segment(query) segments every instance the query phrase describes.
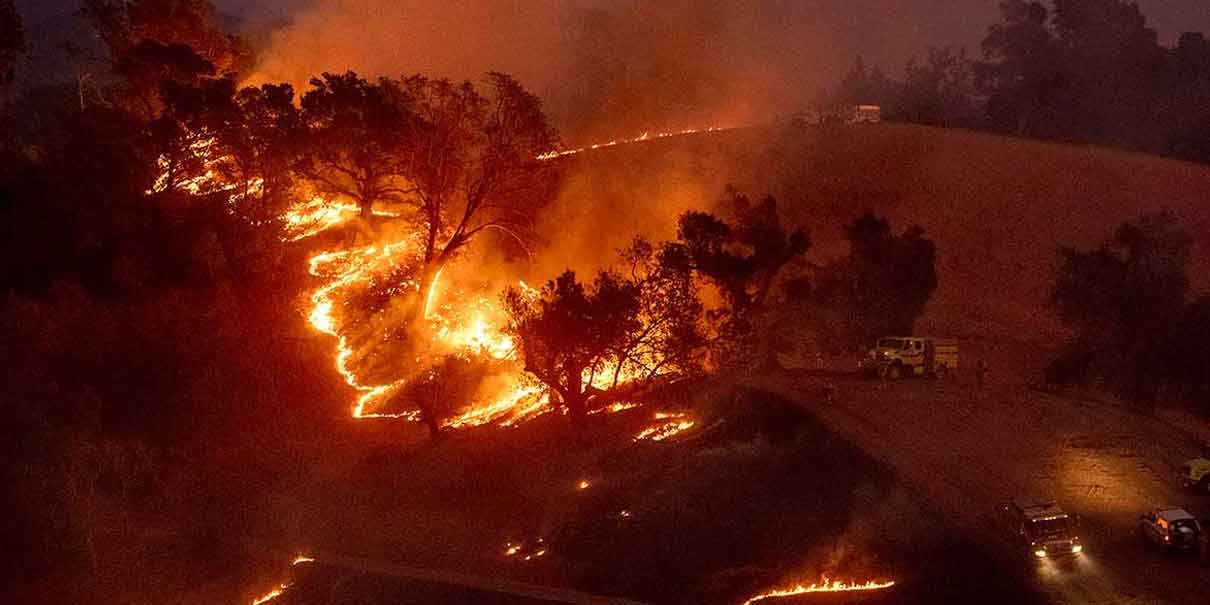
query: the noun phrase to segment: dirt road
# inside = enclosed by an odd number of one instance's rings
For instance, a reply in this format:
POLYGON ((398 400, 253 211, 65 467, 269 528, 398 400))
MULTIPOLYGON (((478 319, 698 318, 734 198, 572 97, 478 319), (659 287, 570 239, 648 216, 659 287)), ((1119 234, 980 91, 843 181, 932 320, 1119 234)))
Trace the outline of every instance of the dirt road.
POLYGON ((853 377, 832 378, 841 388, 833 405, 824 404, 818 396, 820 376, 794 372, 782 378, 762 380, 760 386, 775 389, 813 409, 830 428, 895 469, 903 481, 950 515, 954 523, 974 535, 999 543, 1006 564, 1027 565, 1039 588, 1057 603, 1202 603, 1210 590, 1210 568, 1200 567, 1194 557, 1173 556, 1146 548, 1138 539, 1134 521, 1151 503, 1181 504, 1199 516, 1206 514, 1205 496, 1181 492, 1174 479, 1175 468, 1188 452, 1190 438, 1177 428, 1105 403, 1070 399, 1034 391, 1021 384, 1002 383, 979 386, 965 376, 943 382, 910 380, 885 386, 853 377), (1021 494, 1052 495, 1070 512, 1080 513, 1087 553, 1071 563, 1021 560, 994 516, 998 505, 1021 494))

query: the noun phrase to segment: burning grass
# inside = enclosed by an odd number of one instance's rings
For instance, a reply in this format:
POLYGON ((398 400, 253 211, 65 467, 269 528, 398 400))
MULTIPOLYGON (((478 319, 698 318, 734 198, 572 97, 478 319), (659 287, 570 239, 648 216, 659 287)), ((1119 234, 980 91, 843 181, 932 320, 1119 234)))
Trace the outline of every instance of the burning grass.
POLYGON ((818 582, 807 585, 799 584, 789 588, 777 589, 756 595, 744 601, 743 605, 748 605, 767 600, 816 593, 835 593, 873 591, 885 590, 892 587, 897 583, 893 581, 870 581, 858 583, 853 583, 837 580, 831 580, 824 578, 818 582))

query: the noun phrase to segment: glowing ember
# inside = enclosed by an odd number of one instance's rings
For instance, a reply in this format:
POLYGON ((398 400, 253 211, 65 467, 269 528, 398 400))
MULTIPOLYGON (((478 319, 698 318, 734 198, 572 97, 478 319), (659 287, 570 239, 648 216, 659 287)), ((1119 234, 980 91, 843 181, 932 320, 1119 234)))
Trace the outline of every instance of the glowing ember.
POLYGON ((869 591, 886 589, 895 585, 895 581, 869 581, 865 583, 850 583, 839 581, 830 581, 824 577, 818 584, 804 585, 800 584, 790 588, 774 590, 754 596, 745 601, 743 605, 749 605, 766 599, 779 598, 810 593, 823 593, 857 591, 869 591))
POLYGON ((581 480, 577 485, 577 489, 581 490, 585 490, 589 488, 591 484, 586 480, 581 480))
POLYGON ((298 565, 304 563, 310 563, 315 561, 314 558, 303 555, 299 555, 292 561, 292 565, 298 565))
POLYGON ((252 605, 260 605, 276 598, 284 593, 292 584, 280 584, 278 587, 252 601, 252 605))

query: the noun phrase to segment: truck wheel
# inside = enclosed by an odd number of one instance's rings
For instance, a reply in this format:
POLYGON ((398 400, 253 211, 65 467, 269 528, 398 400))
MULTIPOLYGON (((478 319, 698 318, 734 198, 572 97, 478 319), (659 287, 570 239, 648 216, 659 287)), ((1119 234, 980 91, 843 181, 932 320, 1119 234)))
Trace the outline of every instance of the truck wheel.
POLYGON ((903 376, 903 370, 902 365, 897 364, 890 366, 888 372, 888 378, 891 380, 900 380, 903 376))

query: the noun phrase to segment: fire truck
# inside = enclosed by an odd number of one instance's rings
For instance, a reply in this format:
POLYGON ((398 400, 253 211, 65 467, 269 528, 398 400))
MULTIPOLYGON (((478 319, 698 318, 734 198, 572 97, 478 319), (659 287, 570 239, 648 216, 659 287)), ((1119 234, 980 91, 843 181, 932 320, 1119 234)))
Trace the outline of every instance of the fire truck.
POLYGON ((1018 498, 1003 506, 1001 511, 1016 542, 1030 554, 1037 559, 1079 555, 1084 549, 1078 534, 1078 517, 1071 516, 1052 500, 1041 498, 1018 498))
POLYGON ((880 338, 861 363, 860 369, 869 376, 878 376, 894 380, 909 376, 921 376, 935 378, 943 378, 959 367, 959 348, 957 340, 926 337, 886 337, 880 338))

